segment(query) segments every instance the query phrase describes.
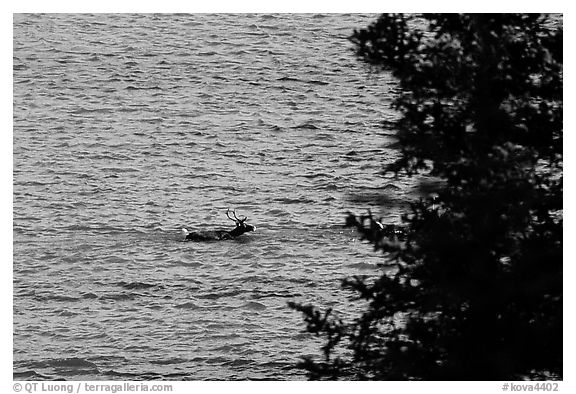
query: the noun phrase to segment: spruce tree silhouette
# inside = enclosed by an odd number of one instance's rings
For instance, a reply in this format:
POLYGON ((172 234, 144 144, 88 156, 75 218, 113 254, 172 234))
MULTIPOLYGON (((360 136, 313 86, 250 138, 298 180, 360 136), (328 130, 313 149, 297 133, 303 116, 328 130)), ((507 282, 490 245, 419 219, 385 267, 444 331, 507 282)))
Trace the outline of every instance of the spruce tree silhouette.
POLYGON ((400 174, 424 173, 445 181, 435 198, 417 200, 403 217, 403 229, 385 225, 370 214, 361 216, 349 215, 346 225, 354 227, 397 268, 393 274, 384 274, 370 284, 360 277, 344 279, 343 287, 369 303, 367 309, 353 322, 344 322, 311 305, 288 304, 304 314, 308 331, 324 337, 323 359, 306 358, 300 363, 311 379, 446 380, 562 379, 562 331, 563 135, 562 17, 531 14, 429 14, 425 15, 383 15, 366 29, 355 31, 351 39, 356 44, 358 56, 379 70, 389 70, 399 79, 401 91, 393 105, 402 115, 396 126, 402 157, 384 170, 400 174))

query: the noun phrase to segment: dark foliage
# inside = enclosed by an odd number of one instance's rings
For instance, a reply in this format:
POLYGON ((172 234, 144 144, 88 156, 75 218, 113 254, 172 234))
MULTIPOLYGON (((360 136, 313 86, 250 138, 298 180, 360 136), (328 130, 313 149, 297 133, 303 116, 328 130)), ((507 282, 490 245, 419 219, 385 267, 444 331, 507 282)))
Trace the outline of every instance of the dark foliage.
POLYGON ((370 214, 362 217, 348 216, 347 225, 354 227, 397 268, 392 275, 386 274, 371 282, 359 277, 344 280, 344 286, 369 304, 366 311, 354 321, 345 323, 308 305, 290 304, 305 315, 308 331, 326 338, 323 360, 306 359, 302 364, 312 379, 358 379, 495 380, 529 378, 562 378, 562 195, 563 163, 562 140, 562 17, 519 14, 431 15, 382 15, 374 24, 353 34, 359 57, 376 68, 390 71, 399 79, 402 91, 393 106, 403 114, 396 127, 403 156, 386 170, 398 174, 423 172, 446 182, 435 197, 414 202, 411 212, 403 216, 403 228, 385 225, 370 214))

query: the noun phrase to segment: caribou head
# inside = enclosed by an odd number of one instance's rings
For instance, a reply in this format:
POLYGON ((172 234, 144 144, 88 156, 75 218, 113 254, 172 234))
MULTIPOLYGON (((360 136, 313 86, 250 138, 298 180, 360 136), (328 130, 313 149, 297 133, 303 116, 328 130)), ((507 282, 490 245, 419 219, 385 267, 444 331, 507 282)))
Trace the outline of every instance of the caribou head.
POLYGON ((236 227, 232 230, 227 233, 232 237, 236 237, 241 235, 247 232, 255 231, 255 227, 251 225, 246 224, 247 217, 246 216, 242 219, 237 218, 234 210, 231 211, 233 216, 234 217, 230 217, 230 209, 228 209, 226 213, 227 217, 231 220, 235 222, 236 227))

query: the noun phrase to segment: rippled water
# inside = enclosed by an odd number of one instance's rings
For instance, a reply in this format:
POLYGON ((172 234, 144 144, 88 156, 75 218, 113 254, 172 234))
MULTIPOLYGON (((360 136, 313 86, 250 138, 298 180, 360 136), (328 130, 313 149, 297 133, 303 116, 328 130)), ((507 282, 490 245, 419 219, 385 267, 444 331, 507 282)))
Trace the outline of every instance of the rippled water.
POLYGON ((397 207, 411 191, 407 185, 375 175, 396 153, 388 147, 393 131, 381 126, 396 115, 387 108, 396 86, 387 74, 372 75, 354 56, 348 35, 375 19, 369 15, 18 15, 14 15, 14 377, 33 379, 303 379, 303 373, 293 367, 301 355, 318 353, 318 341, 304 333, 302 317, 286 307, 287 301, 311 302, 343 311, 355 309, 338 285, 344 276, 378 274, 380 258, 351 231, 342 228, 347 209, 360 213, 371 206, 392 221, 398 219, 397 207), (182 242, 180 227, 232 228, 224 213, 230 206, 258 230, 231 241, 204 243, 182 242))

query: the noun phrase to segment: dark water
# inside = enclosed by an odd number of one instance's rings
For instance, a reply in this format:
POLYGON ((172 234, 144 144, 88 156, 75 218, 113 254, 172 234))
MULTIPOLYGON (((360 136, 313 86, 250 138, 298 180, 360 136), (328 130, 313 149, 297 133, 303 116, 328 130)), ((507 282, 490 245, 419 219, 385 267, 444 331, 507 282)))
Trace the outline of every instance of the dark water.
POLYGON ((397 155, 389 146, 393 132, 380 125, 396 116, 388 108, 395 85, 387 74, 372 75, 354 56, 347 38, 354 28, 364 27, 375 18, 365 15, 14 15, 14 227, 14 372, 16 378, 103 379, 303 379, 294 364, 302 354, 318 354, 318 342, 302 332, 302 317, 286 307, 288 301, 311 302, 341 311, 356 309, 339 288, 339 280, 347 275, 378 275, 380 258, 351 231, 342 228, 347 209, 360 213, 370 206, 390 220, 398 220, 398 206, 410 192, 409 185, 376 176, 382 165, 397 155), (233 224, 224 215, 230 206, 258 229, 233 241, 214 243, 181 242, 180 227, 226 228, 233 224))

